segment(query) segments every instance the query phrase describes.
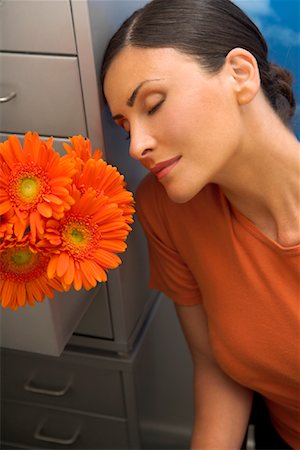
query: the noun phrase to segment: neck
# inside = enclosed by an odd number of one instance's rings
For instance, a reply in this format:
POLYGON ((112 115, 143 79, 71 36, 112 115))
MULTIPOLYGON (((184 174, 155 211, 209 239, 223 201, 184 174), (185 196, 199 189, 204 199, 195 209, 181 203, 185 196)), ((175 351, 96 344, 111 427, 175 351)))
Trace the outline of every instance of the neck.
MULTIPOLYGON (((300 244, 300 145, 293 133, 284 126, 275 114, 271 114, 272 118, 264 123, 259 123, 255 118, 255 127, 250 127, 254 132, 245 133, 242 146, 229 163, 216 181, 220 186, 230 202, 268 236, 282 245, 287 246, 300 244)), ((264 117, 262 113, 259 117, 264 117)))

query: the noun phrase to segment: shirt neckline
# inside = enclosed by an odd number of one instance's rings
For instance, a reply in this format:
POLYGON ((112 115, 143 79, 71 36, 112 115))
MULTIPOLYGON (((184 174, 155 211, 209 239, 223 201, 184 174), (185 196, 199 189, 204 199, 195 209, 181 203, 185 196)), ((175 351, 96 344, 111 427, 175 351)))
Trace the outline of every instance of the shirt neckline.
POLYGON ((300 243, 295 245, 289 246, 285 246, 279 243, 268 236, 261 230, 247 217, 236 208, 230 202, 225 195, 220 187, 220 191, 222 199, 227 205, 231 213, 235 218, 243 227, 246 231, 250 232, 253 236, 269 246, 277 251, 292 254, 300 254, 300 243))

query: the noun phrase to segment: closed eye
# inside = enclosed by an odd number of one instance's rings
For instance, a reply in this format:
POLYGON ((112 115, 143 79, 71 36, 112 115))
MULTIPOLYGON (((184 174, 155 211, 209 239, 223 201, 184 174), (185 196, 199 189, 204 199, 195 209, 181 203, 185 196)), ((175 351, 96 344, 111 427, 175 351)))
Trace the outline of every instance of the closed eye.
POLYGON ((165 100, 165 98, 162 98, 153 108, 148 111, 148 115, 152 115, 158 110, 165 100))

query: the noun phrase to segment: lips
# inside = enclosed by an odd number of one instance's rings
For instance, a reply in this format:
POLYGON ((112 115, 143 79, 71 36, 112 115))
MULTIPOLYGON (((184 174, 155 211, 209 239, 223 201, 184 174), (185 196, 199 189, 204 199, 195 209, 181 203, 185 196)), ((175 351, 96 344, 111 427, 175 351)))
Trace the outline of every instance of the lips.
POLYGON ((164 161, 155 165, 155 166, 150 169, 151 172, 159 178, 161 178, 169 173, 179 160, 181 157, 182 156, 179 156, 175 157, 166 161, 164 161))

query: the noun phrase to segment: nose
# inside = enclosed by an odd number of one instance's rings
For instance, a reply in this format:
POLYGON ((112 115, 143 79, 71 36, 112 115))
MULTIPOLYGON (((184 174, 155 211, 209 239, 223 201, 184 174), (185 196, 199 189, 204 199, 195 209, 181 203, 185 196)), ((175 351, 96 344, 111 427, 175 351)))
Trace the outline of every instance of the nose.
POLYGON ((136 160, 142 161, 146 156, 149 156, 149 153, 153 152, 155 144, 155 140, 150 134, 150 133, 143 129, 139 128, 139 129, 131 127, 130 136, 130 142, 129 153, 132 158, 136 160))

